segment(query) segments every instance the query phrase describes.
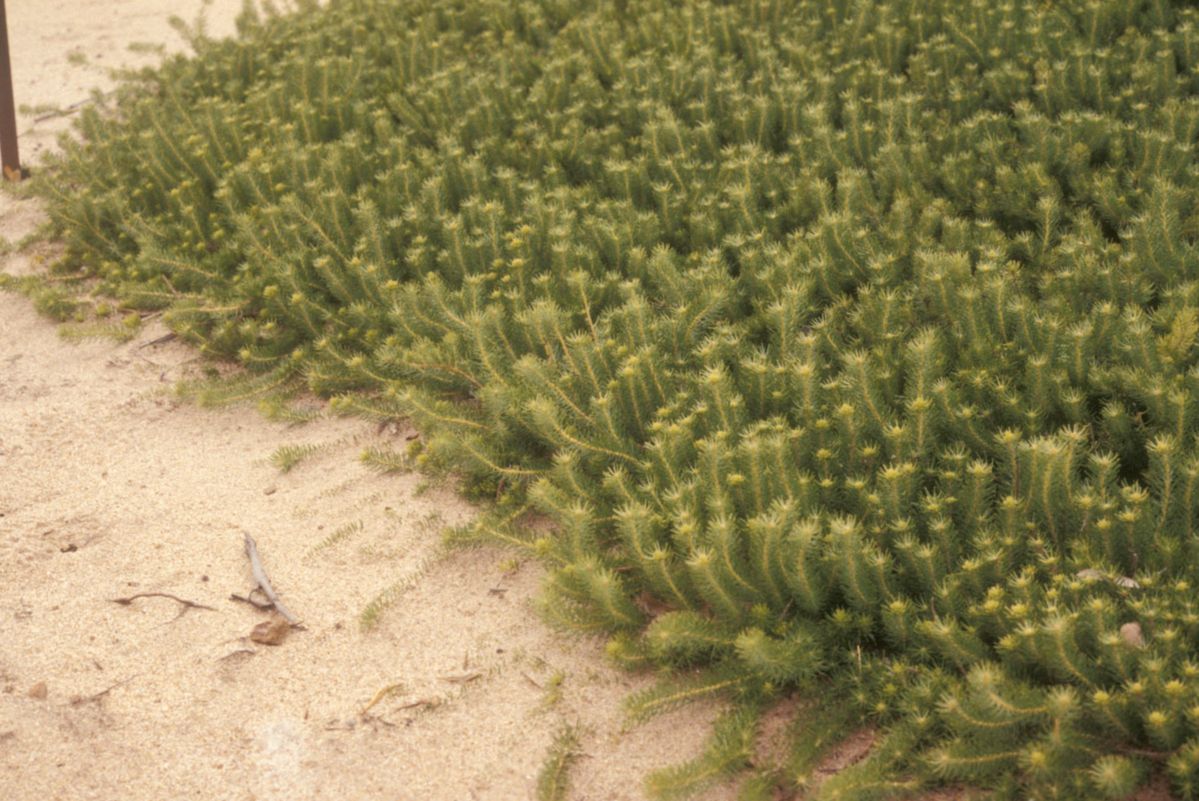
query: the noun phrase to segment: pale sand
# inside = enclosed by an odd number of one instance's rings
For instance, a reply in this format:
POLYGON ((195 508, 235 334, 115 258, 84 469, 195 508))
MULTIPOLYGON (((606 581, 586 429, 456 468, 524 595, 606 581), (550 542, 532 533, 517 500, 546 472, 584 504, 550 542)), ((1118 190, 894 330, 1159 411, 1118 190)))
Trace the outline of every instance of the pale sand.
MULTIPOLYGON (((376 476, 355 460, 366 444, 405 445, 404 430, 380 432, 364 421, 326 418, 299 428, 268 422, 252 408, 205 410, 174 400, 172 382, 194 368, 194 352, 176 343, 142 347, 164 331, 151 325, 129 344, 69 344, 19 296, 0 294, 0 799, 71 799, 530 799, 546 748, 561 724, 579 723, 586 755, 575 768, 572 799, 640 799, 644 773, 697 753, 716 708, 689 707, 622 734, 621 698, 649 681, 609 668, 598 643, 567 638, 548 630, 532 611, 541 569, 528 563, 505 575, 503 552, 488 549, 439 555, 439 528, 469 518, 473 510, 444 487, 422 491, 420 475, 376 476), (252 587, 241 532, 255 536, 267 569, 283 599, 308 627, 274 648, 242 640, 266 615, 227 598, 252 587), (283 476, 267 460, 277 446, 300 441, 333 445, 283 476), (108 599, 149 591, 168 592, 218 610, 192 610, 172 622, 180 607, 168 599, 144 599, 123 607, 108 599), (400 588, 373 630, 359 627, 362 610, 389 587, 400 588), (357 714, 381 688, 399 683, 403 688, 376 705, 368 721, 357 714), (565 676, 559 703, 546 705, 546 689, 559 671, 565 676), (356 521, 362 528, 320 551, 314 546, 356 521), (475 672, 483 675, 461 686, 442 678, 475 672), (401 708, 423 698, 442 702, 435 707, 401 708), (44 681, 47 698, 30 698, 29 690, 44 681)), ((164 18, 172 12, 191 19, 200 5, 196 0, 8 0, 18 103, 66 106, 109 84, 104 68, 153 61, 125 49, 133 41, 180 44, 164 18)), ((43 219, 38 204, 0 193, 0 234, 15 242, 43 219)), ((21 117, 23 156, 32 165, 70 121, 21 117)), ((209 12, 213 33, 229 33, 241 0, 216 0, 209 12)), ((9 272, 31 271, 52 249, 41 247, 0 261, 9 272)), ((732 798, 724 787, 703 798, 732 798)))

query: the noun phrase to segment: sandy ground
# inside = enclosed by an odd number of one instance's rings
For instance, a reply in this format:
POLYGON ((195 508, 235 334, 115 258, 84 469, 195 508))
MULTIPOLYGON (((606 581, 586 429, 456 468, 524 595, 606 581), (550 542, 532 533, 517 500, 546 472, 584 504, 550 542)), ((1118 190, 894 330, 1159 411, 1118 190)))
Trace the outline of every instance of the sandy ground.
MULTIPOLYGON (((585 756, 574 769, 573 799, 637 799, 645 772, 696 754, 715 710, 691 707, 623 733, 619 700, 647 682, 608 668, 598 643, 565 638, 544 627, 532 612, 540 570, 489 549, 444 553, 438 546, 441 527, 469 519, 473 510, 446 487, 430 487, 419 475, 377 476, 355 460, 367 444, 405 445, 403 426, 381 432, 363 421, 325 418, 298 428, 266 421, 253 408, 207 410, 177 401, 171 385, 194 368, 194 353, 175 343, 151 344, 163 331, 150 325, 134 342, 69 344, 19 296, 0 294, 0 799, 28 799, 519 799, 530 798, 546 749, 562 724, 579 724, 585 756), (242 535, 253 534, 275 587, 306 626, 277 646, 254 644, 246 636, 267 614, 228 599, 252 586, 242 535), (285 475, 268 462, 275 448, 298 442, 327 446, 285 475), (122 606, 111 599, 157 591, 213 608, 189 609, 166 597, 142 597, 122 606), (374 627, 362 628, 364 611, 382 606, 374 627), (388 686, 395 686, 364 717, 360 711, 388 686)), ((179 43, 165 16, 195 16, 197 0, 10 0, 8 5, 18 103, 67 106, 110 84, 105 69, 153 60, 126 48, 131 42, 179 43)), ((66 118, 36 119, 45 109, 20 115, 23 155, 32 167, 69 122, 66 118)), ((37 203, 0 193, 0 234, 15 242, 43 220, 37 203)), ((208 11, 213 34, 229 33, 241 0, 215 0, 208 11)), ((0 271, 29 272, 53 250, 42 246, 0 259, 0 271)), ((707 800, 733 797, 727 788, 708 793, 707 800)))

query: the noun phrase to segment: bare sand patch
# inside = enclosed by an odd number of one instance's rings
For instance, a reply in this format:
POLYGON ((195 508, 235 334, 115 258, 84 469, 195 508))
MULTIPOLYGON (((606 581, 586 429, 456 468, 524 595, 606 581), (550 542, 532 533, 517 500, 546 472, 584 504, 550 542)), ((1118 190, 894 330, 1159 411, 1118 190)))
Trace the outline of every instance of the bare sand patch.
MULTIPOLYGON (((152 344, 165 330, 148 325, 134 341, 69 343, 20 296, 0 294, 0 798, 22 799, 521 799, 531 797, 545 751, 562 724, 578 724, 585 754, 574 770, 572 799, 638 799, 644 773, 697 753, 715 709, 690 707, 623 733, 619 700, 648 681, 609 668, 596 642, 561 637, 542 625, 532 609, 541 570, 533 564, 512 565, 496 550, 443 551, 438 531, 475 513, 447 487, 431 486, 418 474, 378 476, 355 459, 368 444, 403 447, 408 431, 328 416, 298 428, 268 421, 251 408, 206 410, 178 401, 171 386, 195 366, 195 352, 174 342, 152 344), (241 541, 250 532, 277 590, 306 626, 273 647, 247 638, 267 614, 228 598, 254 585, 241 541), (284 475, 268 459, 281 445, 307 443, 323 447, 284 475), (160 594, 114 603, 142 593, 165 593, 212 609, 190 608, 160 594), (382 609, 371 628, 362 627, 363 610, 382 609)), ((24 160, 34 165, 70 122, 36 107, 73 105, 112 86, 106 68, 150 63, 155 57, 126 49, 131 42, 181 43, 165 21, 172 12, 190 19, 202 5, 194 0, 18 0, 8 8, 18 102, 35 108, 20 119, 24 160)), ((36 202, 0 193, 0 234, 15 243, 45 219, 36 202)), ((35 271, 52 252, 42 246, 0 258, 0 271, 35 271)), ((241 0, 215 0, 207 10, 213 35, 229 34, 241 0)), ((717 789, 704 798, 732 798, 731 790, 717 789)))

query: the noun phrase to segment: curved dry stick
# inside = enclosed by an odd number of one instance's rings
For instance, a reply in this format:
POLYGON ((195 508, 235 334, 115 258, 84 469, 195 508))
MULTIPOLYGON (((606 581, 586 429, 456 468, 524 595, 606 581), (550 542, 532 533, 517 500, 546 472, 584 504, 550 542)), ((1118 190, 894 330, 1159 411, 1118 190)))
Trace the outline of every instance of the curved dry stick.
POLYGON ((294 626, 300 625, 298 620, 291 614, 281 602, 270 582, 260 561, 255 541, 248 533, 243 533, 245 550, 251 564, 252 573, 258 586, 270 601, 278 613, 294 626))
POLYGON ((213 607, 198 603, 164 592, 144 592, 125 597, 108 599, 112 602, 122 605, 131 605, 133 601, 139 598, 148 598, 159 597, 169 599, 181 604, 180 612, 170 622, 177 620, 192 609, 198 609, 212 611, 218 611, 213 607))

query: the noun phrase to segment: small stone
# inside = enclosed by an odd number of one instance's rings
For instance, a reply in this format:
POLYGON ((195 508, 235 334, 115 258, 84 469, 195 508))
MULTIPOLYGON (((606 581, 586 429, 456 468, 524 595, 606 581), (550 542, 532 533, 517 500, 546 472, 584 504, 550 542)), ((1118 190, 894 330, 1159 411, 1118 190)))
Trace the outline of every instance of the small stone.
POLYGON ((264 489, 264 495, 272 495, 277 492, 277 488, 275 486, 271 486, 264 489))
POLYGON ((1136 648, 1141 648, 1145 647, 1145 642, 1140 624, 1136 622, 1124 623, 1120 628, 1120 635, 1124 642, 1130 646, 1136 648))
POLYGON ((47 684, 44 682, 38 682, 31 686, 27 693, 29 698, 40 700, 46 699, 48 695, 48 691, 47 684))
POLYGON ((255 626, 250 635, 250 639, 254 642, 269 645, 280 645, 289 633, 291 626, 283 617, 276 615, 270 619, 255 626))

